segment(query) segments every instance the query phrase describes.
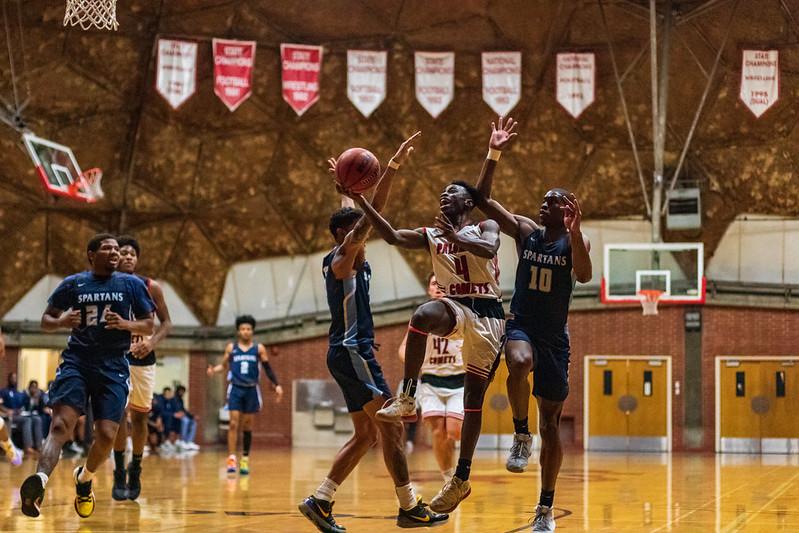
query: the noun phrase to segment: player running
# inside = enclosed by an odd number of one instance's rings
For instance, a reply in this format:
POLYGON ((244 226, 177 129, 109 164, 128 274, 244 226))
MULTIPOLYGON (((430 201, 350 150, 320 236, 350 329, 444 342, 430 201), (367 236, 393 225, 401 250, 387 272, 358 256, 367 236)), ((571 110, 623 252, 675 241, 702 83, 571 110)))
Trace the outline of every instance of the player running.
POLYGON ((76 487, 75 510, 84 519, 94 513, 95 505, 92 481, 98 469, 109 456, 128 397, 129 366, 126 356, 131 344, 131 334, 146 336, 152 333, 154 304, 144 283, 137 277, 116 271, 119 260, 119 246, 114 236, 100 233, 88 241, 87 252, 91 270, 69 276, 62 281, 50 297, 41 321, 41 328, 47 332, 69 327, 71 332, 50 392, 50 401, 53 408, 52 422, 35 474, 28 477, 20 487, 21 509, 26 516, 38 517, 47 482, 59 459, 62 447, 72 437, 76 422, 90 402, 95 422, 94 437, 85 465, 76 467, 73 475, 76 487))
POLYGON ((155 313, 159 322, 151 337, 133 335, 130 350, 127 355, 130 368, 131 388, 128 406, 131 421, 132 459, 126 470, 125 465, 125 452, 127 441, 127 413, 123 413, 114 445, 114 482, 111 495, 114 500, 137 499, 141 491, 141 467, 144 449, 148 436, 148 419, 151 408, 155 384, 156 356, 154 349, 170 332, 172 324, 162 288, 155 280, 135 274, 140 254, 140 245, 132 236, 121 236, 117 238, 120 249, 120 258, 117 271, 137 276, 145 285, 156 306, 155 313))
POLYGON ((586 284, 592 277, 589 239, 581 233, 581 211, 577 197, 563 189, 552 189, 546 193, 539 212, 538 223, 528 218, 511 213, 491 197, 493 173, 502 150, 515 135, 512 131, 516 124, 510 117, 504 122, 500 116, 496 127, 493 123, 488 157, 485 161, 477 187, 485 201, 478 207, 500 225, 501 231, 515 239, 519 258, 511 307, 512 318, 506 324, 507 345, 505 351, 509 374, 507 384, 515 428, 514 442, 507 463, 507 469, 513 472, 524 472, 530 452, 531 437, 527 425, 528 404, 530 392, 527 376, 533 371, 533 395, 537 399, 539 415, 539 431, 542 443, 540 454, 542 486, 532 530, 536 532, 554 530, 553 506, 555 486, 563 455, 559 434, 559 425, 563 404, 569 392, 568 374, 570 350, 567 317, 575 280, 586 284))
POLYGON ((227 473, 232 476, 237 470, 237 460, 236 456, 239 426, 243 434, 243 453, 238 469, 241 475, 249 475, 249 455, 251 446, 254 417, 262 408, 262 398, 259 383, 259 362, 264 372, 275 388, 278 403, 282 399, 283 391, 270 364, 267 350, 264 345, 253 341, 254 330, 256 325, 255 319, 249 315, 243 315, 236 318, 237 341, 226 346, 222 363, 215 366, 209 365, 207 372, 209 376, 228 369, 228 408, 230 415, 229 426, 227 436, 229 456, 227 460, 227 473))

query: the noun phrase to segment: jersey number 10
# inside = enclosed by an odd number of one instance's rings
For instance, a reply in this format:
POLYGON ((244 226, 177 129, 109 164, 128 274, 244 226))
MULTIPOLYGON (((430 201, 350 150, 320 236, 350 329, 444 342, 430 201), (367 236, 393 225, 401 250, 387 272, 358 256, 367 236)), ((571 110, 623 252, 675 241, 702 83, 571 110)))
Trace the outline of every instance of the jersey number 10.
POLYGON ((531 276, 529 286, 529 290, 536 290, 541 292, 548 293, 551 291, 552 275, 552 270, 547 268, 540 268, 536 266, 531 266, 531 276))

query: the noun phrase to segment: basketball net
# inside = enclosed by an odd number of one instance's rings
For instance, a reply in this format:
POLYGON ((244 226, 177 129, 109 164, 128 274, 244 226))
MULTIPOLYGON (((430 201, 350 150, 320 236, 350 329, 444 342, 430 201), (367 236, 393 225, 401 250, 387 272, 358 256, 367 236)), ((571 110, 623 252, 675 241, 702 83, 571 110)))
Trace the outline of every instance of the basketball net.
POLYGON ((118 30, 118 23, 116 17, 116 0, 66 0, 66 7, 63 25, 79 26, 84 30, 88 30, 93 27, 103 30, 118 30))
POLYGON ((90 203, 94 203, 104 197, 104 193, 101 186, 101 182, 103 174, 101 169, 97 168, 92 168, 83 172, 79 180, 69 185, 69 194, 73 199, 90 203))
POLYGON ((664 293, 664 291, 653 289, 645 289, 639 291, 638 296, 641 302, 644 316, 658 315, 658 304, 659 300, 664 293))

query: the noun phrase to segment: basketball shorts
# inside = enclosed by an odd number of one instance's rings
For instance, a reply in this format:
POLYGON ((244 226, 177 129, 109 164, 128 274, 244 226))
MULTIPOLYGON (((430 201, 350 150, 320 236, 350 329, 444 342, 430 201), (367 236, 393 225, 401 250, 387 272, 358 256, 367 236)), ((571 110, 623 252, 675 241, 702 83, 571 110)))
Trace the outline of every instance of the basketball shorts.
POLYGON ((262 406, 262 400, 260 388, 258 385, 248 387, 232 384, 228 385, 228 411, 239 411, 246 414, 255 413, 259 412, 262 406))
POLYGON ((327 365, 330 372, 342 391, 349 412, 357 412, 362 410, 364 405, 376 398, 381 397, 387 399, 391 398, 391 392, 386 382, 381 368, 375 357, 371 347, 359 346, 330 346, 327 356, 327 365))
POLYGON ((147 366, 130 366, 130 375, 131 389, 128 401, 130 409, 145 413, 148 413, 151 409, 155 385, 155 365, 149 365, 147 366))
POLYGON ((55 379, 49 393, 51 406, 62 404, 71 406, 84 415, 90 401, 94 420, 111 420, 118 423, 121 419, 127 403, 129 392, 129 367, 127 359, 123 356, 111 358, 103 358, 95 356, 81 356, 65 351, 62 355, 62 361, 57 370, 55 379))
POLYGON ((449 417, 462 420, 464 415, 463 394, 464 394, 463 375, 441 377, 423 374, 417 389, 416 397, 421 409, 423 419, 433 417, 449 417), (459 386, 452 382, 459 381, 459 386))
POLYGON ((445 338, 463 338, 462 354, 467 373, 473 374, 488 380, 491 376, 494 363, 499 355, 501 344, 505 329, 504 311, 500 302, 496 300, 471 298, 446 298, 441 299, 452 311, 456 321, 455 327, 445 338))
POLYGON ((545 399, 558 402, 565 401, 569 393, 569 380, 570 346, 568 330, 560 334, 543 336, 534 332, 531 327, 511 319, 507 323, 507 340, 523 341, 531 344, 533 355, 533 395, 545 399))

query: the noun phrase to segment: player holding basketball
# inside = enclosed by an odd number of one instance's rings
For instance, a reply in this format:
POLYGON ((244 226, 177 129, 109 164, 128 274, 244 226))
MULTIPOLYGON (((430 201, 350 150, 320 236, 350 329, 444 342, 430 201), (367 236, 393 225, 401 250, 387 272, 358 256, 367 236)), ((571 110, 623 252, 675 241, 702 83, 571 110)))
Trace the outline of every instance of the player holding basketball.
MULTIPOLYGON (((432 512, 417 498, 409 476, 403 441, 403 427, 399 421, 385 422, 376 420, 374 415, 391 393, 384 379, 382 370, 373 353, 374 335, 369 296, 370 268, 365 258, 365 244, 370 231, 369 224, 361 212, 346 205, 331 216, 329 228, 337 244, 322 262, 331 320, 327 366, 343 393, 355 430, 353 437, 340 449, 326 478, 313 494, 300 503, 299 509, 321 532, 342 533, 346 528, 337 524, 332 512, 336 491, 370 448, 380 439, 385 464, 394 484, 400 507, 396 524, 402 528, 435 526, 449 517, 432 512)), ((413 142, 421 133, 417 133, 402 143, 391 160, 377 186, 373 199, 378 209, 382 209, 388 198, 394 173, 413 150, 413 142)), ((330 160, 333 172, 336 161, 330 160)))
POLYGON ((581 211, 577 197, 563 189, 553 189, 547 192, 539 211, 539 222, 511 213, 491 197, 493 174, 502 149, 516 134, 510 133, 517 124, 510 118, 504 123, 500 116, 496 127, 493 123, 488 157, 485 161, 477 187, 485 201, 478 207, 500 225, 501 231, 515 239, 519 258, 514 293, 511 304, 512 317, 506 324, 506 361, 509 371, 507 385, 515 426, 514 441, 506 467, 512 472, 523 472, 530 454, 531 437, 526 424, 530 391, 527 375, 533 371, 533 394, 537 399, 539 415, 539 431, 542 441, 540 456, 542 487, 532 531, 554 531, 555 525, 552 511, 555 486, 563 455, 559 434, 559 425, 563 404, 569 392, 568 375, 570 348, 567 317, 575 280, 585 284, 592 279, 589 239, 581 233, 581 211))
POLYGON ((141 253, 139 243, 131 236, 121 236, 116 239, 120 247, 120 258, 117 271, 137 276, 145 285, 156 306, 155 311, 159 323, 151 337, 134 335, 127 358, 130 366, 131 390, 128 405, 131 420, 132 460, 126 471, 125 464, 125 452, 127 440, 127 412, 123 414, 114 445, 114 484, 112 490, 112 496, 114 500, 137 499, 141 491, 141 466, 144 448, 148 435, 148 420, 155 384, 156 355, 154 349, 168 334, 172 326, 162 287, 154 280, 134 273, 141 253))
POLYGON ((154 304, 143 282, 137 277, 116 271, 119 260, 119 245, 111 234, 98 234, 90 240, 86 252, 92 270, 69 276, 63 280, 50 297, 41 321, 42 330, 49 331, 70 327, 71 333, 50 392, 50 400, 53 410, 51 426, 37 466, 37 473, 27 478, 20 487, 21 509, 26 516, 38 517, 47 482, 59 459, 62 447, 72 437, 76 422, 90 401, 95 422, 94 439, 85 464, 76 468, 73 475, 76 487, 75 510, 84 519, 94 513, 95 503, 92 481, 98 469, 109 456, 128 397, 129 366, 126 356, 131 344, 131 335, 148 335, 152 333, 154 304))
POLYGON ((262 407, 262 400, 259 382, 259 362, 268 378, 274 386, 278 402, 282 399, 283 391, 270 364, 267 349, 263 344, 254 342, 253 338, 256 321, 251 315, 243 315, 236 318, 237 341, 226 346, 222 363, 215 366, 209 365, 207 372, 209 376, 228 369, 228 408, 230 415, 229 426, 227 436, 229 456, 227 460, 227 474, 235 474, 237 470, 237 460, 236 456, 239 426, 243 434, 243 454, 238 470, 241 475, 249 475, 249 455, 251 446, 254 417, 262 407))
MULTIPOLYGON (((417 395, 421 410, 423 420, 431 430, 433 451, 445 482, 449 481, 454 474, 454 444, 461 439, 461 431, 464 413, 463 408, 463 400, 465 373, 462 355, 463 339, 439 337, 430 334, 427 340, 425 358, 422 366, 417 395)), ((431 299, 440 299, 445 295, 439 288, 434 274, 430 274, 428 278, 427 292, 431 299)), ((407 333, 399 348, 400 359, 404 362, 407 340, 407 333)))
MULTIPOLYGON (((0 416, 0 446, 11 464, 15 466, 21 465, 23 457, 23 452, 15 447, 10 438, 10 432, 6 425, 5 420, 0 416)), ((5 339, 0 328, 0 359, 5 358, 5 339)))
POLYGON ((431 502, 431 509, 440 512, 449 512, 471 493, 469 478, 472 459, 481 428, 481 413, 484 394, 497 360, 504 331, 504 313, 501 302, 496 255, 499 247, 499 226, 491 219, 476 224, 470 220, 479 192, 466 182, 456 181, 448 185, 440 195, 440 213, 433 228, 406 229, 396 230, 378 213, 362 195, 353 195, 377 231, 389 244, 410 249, 426 249, 430 254, 437 283, 445 297, 422 304, 414 313, 408 329, 403 393, 377 413, 380 420, 397 420, 415 417, 415 398, 419 373, 424 360, 428 335, 448 338, 463 338, 463 359, 466 365, 464 384, 464 419, 462 427, 460 454, 455 473, 431 502))

